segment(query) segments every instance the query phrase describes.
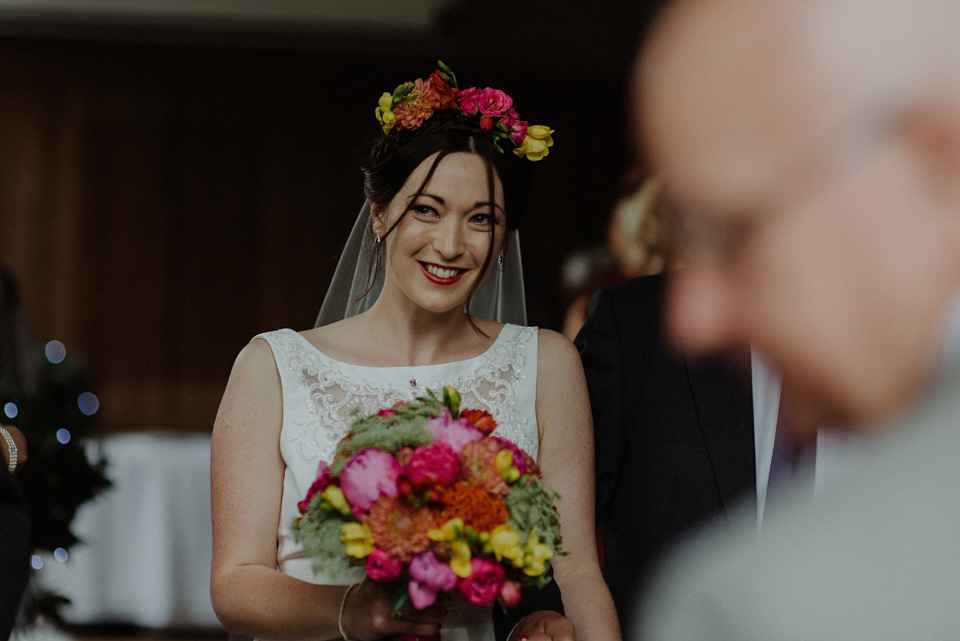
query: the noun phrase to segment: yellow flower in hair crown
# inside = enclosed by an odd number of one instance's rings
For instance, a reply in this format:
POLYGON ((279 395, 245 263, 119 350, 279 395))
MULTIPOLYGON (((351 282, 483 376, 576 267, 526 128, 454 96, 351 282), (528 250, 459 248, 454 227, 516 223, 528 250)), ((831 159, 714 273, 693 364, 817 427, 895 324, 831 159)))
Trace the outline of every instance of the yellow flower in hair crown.
POLYGON ((501 153, 505 153, 505 148, 512 148, 516 155, 536 162, 547 156, 553 143, 553 129, 543 125, 531 125, 520 119, 510 96, 500 89, 474 87, 459 89, 455 74, 445 63, 438 61, 438 69, 427 79, 418 79, 401 84, 392 93, 386 92, 381 95, 375 114, 385 134, 397 131, 417 129, 437 111, 455 109, 466 119, 475 121, 481 129, 491 135, 494 147, 501 153))

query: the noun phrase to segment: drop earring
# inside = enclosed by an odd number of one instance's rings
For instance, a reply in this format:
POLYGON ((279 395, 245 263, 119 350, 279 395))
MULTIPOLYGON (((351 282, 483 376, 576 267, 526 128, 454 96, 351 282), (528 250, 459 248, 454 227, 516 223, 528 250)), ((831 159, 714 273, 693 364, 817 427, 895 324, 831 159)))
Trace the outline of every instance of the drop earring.
POLYGON ((503 253, 502 251, 501 251, 498 256, 497 263, 498 261, 498 264, 502 265, 504 260, 503 253))
POLYGON ((381 240, 381 237, 379 233, 377 232, 375 232, 375 244, 380 244, 381 240))

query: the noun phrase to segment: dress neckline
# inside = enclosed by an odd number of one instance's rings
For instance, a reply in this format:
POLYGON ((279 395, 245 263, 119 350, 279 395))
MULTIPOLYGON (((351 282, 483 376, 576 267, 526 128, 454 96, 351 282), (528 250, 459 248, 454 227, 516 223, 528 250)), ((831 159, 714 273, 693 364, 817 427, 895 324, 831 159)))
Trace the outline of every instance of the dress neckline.
POLYGON ((363 365, 340 360, 329 356, 300 333, 290 328, 285 328, 281 331, 295 338, 298 343, 335 365, 343 369, 389 371, 401 371, 407 369, 428 370, 446 368, 480 360, 488 355, 520 327, 510 323, 504 323, 497 336, 487 349, 476 355, 462 360, 424 365, 405 365, 389 366, 363 365))

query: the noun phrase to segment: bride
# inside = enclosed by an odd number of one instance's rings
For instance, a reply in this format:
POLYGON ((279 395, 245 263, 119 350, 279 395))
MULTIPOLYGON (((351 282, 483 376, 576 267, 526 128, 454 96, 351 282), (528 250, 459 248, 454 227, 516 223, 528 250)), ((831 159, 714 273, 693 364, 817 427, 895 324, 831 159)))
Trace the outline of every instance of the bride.
POLYGON ((616 614, 598 565, 594 532, 592 424, 584 378, 577 351, 559 333, 526 326, 517 229, 527 204, 529 162, 548 154, 552 130, 522 122, 505 92, 489 88, 457 90, 453 73, 444 66, 428 79, 405 84, 382 96, 376 114, 383 130, 364 169, 365 204, 339 264, 315 329, 299 332, 287 329, 258 335, 237 356, 214 426, 211 468, 214 550, 210 592, 214 609, 227 630, 266 639, 331 639, 366 641, 402 636, 427 638, 442 629, 443 641, 493 640, 491 611, 450 600, 446 604, 390 617, 394 588, 364 579, 361 568, 349 587, 316 574, 291 533, 291 524, 321 462, 331 460, 336 443, 349 428, 348 410, 359 405, 366 414, 449 384, 461 390, 463 407, 489 410, 499 424, 496 433, 515 442, 537 459, 546 485, 558 489, 564 548, 570 554, 552 559, 553 576, 562 592, 566 618, 539 611, 518 623, 513 637, 574 639, 619 639, 616 614))

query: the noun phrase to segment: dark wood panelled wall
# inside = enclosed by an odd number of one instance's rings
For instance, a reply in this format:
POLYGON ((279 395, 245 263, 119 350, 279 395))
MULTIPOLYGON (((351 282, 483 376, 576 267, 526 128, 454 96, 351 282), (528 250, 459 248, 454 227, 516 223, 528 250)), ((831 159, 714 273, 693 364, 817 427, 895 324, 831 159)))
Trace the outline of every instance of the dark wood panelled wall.
MULTIPOLYGON (((235 354, 255 333, 284 326, 302 329, 311 326, 343 243, 361 203, 359 163, 375 125, 373 113, 378 95, 403 80, 430 73, 435 54, 406 56, 223 47, 8 38, 0 41, 0 261, 20 280, 35 340, 59 339, 85 363, 101 401, 100 424, 104 431, 135 429, 209 430, 235 354)), ((532 323, 555 328, 559 323, 558 268, 567 251, 599 238, 629 152, 623 109, 624 53, 607 70, 525 67, 523 61, 484 63, 481 55, 448 60, 465 84, 491 84, 511 92, 523 115, 556 128, 556 148, 535 174, 534 204, 521 231, 532 323)))

